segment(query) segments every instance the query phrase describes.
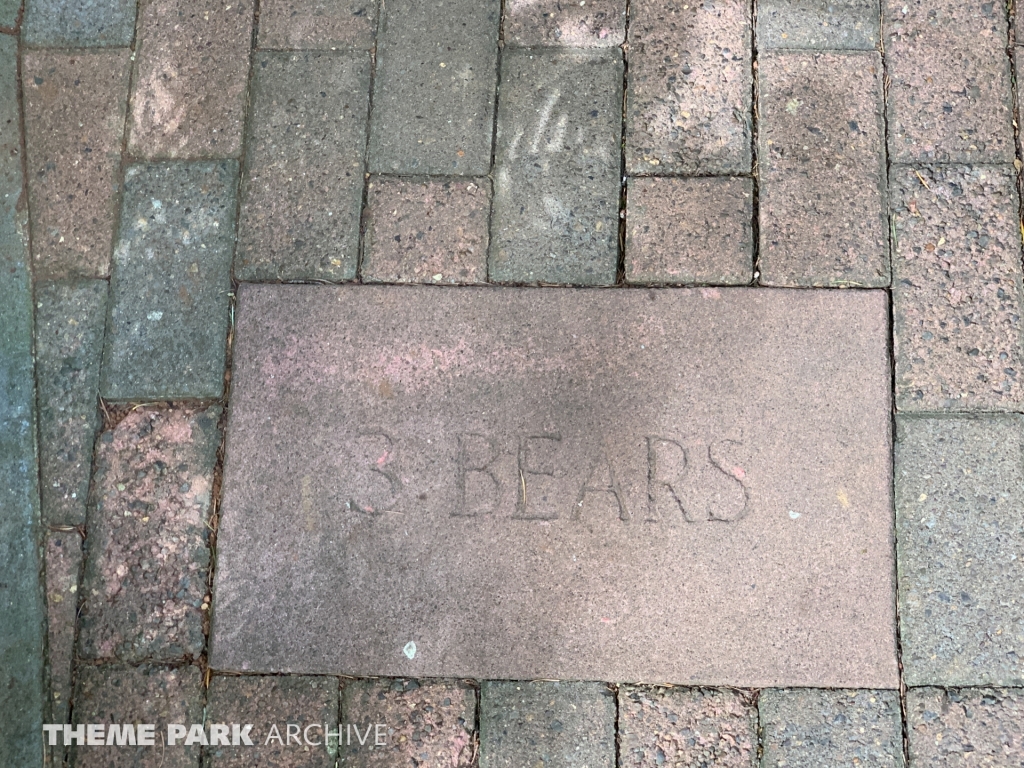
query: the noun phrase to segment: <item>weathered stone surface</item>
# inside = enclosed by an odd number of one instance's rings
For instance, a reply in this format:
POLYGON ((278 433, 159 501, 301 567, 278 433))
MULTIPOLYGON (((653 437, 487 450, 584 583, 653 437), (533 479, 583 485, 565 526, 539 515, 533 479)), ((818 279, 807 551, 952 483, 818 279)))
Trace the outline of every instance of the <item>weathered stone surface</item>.
POLYGON ((94 441, 99 427, 98 408, 98 392, 108 288, 103 279, 73 282, 38 283, 36 289, 35 337, 42 519, 49 524, 78 526, 84 524, 94 441))
POLYGON ((207 579, 210 557, 208 538, 214 465, 220 441, 219 406, 202 411, 191 408, 139 408, 131 411, 115 428, 102 434, 98 442, 93 506, 90 510, 88 551, 83 582, 84 602, 81 618, 80 652, 83 657, 130 661, 168 661, 199 657, 204 645, 204 613, 208 608, 207 579))
POLYGON ((141 0, 135 74, 133 84, 131 126, 129 133, 129 152, 138 157, 187 159, 237 157, 241 150, 253 12, 253 0, 239 0, 226 4, 207 4, 197 0, 141 0))
POLYGON ((384 173, 485 176, 490 170, 497 71, 497 56, 501 9, 499 0, 436 0, 428 4, 417 0, 387 0, 382 11, 368 152, 370 172, 384 173))
POLYGON ((15 252, 27 243, 27 201, 22 197, 23 186, 22 157, 17 73, 18 69, 17 51, 18 39, 12 35, 0 34, 0 237, 4 238, 3 243, 9 250, 9 258, 15 258, 15 252))
POLYGON ((622 45, 625 35, 626 0, 590 0, 586 2, 562 2, 558 0, 507 0, 504 9, 504 38, 507 44, 515 46, 558 46, 568 48, 612 47, 622 45))
POLYGON ((202 673, 197 666, 168 667, 142 666, 135 667, 118 664, 96 666, 83 664, 79 668, 75 697, 74 721, 83 724, 155 724, 154 746, 84 746, 72 748, 72 764, 77 768, 199 768, 201 747, 197 745, 186 746, 181 742, 173 746, 166 745, 166 723, 186 724, 201 723, 203 715, 203 696, 202 673))
POLYGON ((756 708, 745 695, 737 691, 706 689, 671 689, 628 686, 619 689, 617 726, 619 745, 619 765, 623 768, 653 768, 664 764, 686 766, 714 766, 718 768, 754 768, 757 762, 758 744, 756 708))
POLYGON ((365 281, 376 282, 460 284, 486 282, 490 196, 490 181, 486 179, 412 180, 378 177, 368 187, 363 256, 361 275, 365 281))
POLYGON ((337 751, 336 741, 326 739, 324 725, 332 733, 337 731, 339 704, 339 686, 337 678, 321 677, 217 677, 212 678, 209 688, 206 716, 207 727, 211 724, 252 723, 251 737, 254 746, 211 746, 206 749, 204 768, 248 768, 253 765, 262 768, 334 768, 337 751), (283 745, 275 740, 268 740, 272 726, 276 726, 282 739, 287 739, 287 724, 296 724, 304 729, 308 727, 308 741, 320 741, 320 745, 283 745))
POLYGON ((17 26, 22 6, 22 0, 0 0, 0 28, 7 30, 12 30, 17 26))
POLYGON ((377 27, 377 0, 263 0, 260 5, 259 47, 273 49, 332 49, 350 46, 366 50, 372 45, 377 27))
POLYGON ((935 688, 908 689, 907 696, 908 732, 911 765, 915 768, 968 768, 1024 765, 1024 689, 984 689, 946 690, 935 688))
POLYGON ((796 689, 761 691, 758 704, 763 752, 760 765, 765 767, 786 766, 797 768, 849 765, 877 768, 900 768, 904 766, 900 704, 896 691, 796 689))
POLYGON ((594 291, 414 287, 242 285, 237 320, 231 416, 220 522, 212 664, 219 669, 490 679, 656 680, 753 687, 770 684, 895 686, 887 305, 885 293, 748 290, 594 291))
POLYGON ((83 555, 80 535, 74 530, 48 532, 45 542, 47 618, 48 622, 48 659, 50 690, 50 699, 47 722, 56 723, 68 722, 68 709, 71 698, 72 670, 76 618, 79 598, 78 591, 83 555))
POLYGON ((881 58, 875 52, 825 53, 769 52, 759 56, 759 105, 760 241, 759 264, 762 284, 794 286, 888 286, 890 278, 886 192, 881 58))
POLYGON ((751 179, 733 178, 682 179, 681 178, 633 178, 628 183, 625 271, 626 281, 630 283, 699 284, 749 284, 752 279, 754 249, 752 229, 753 209, 753 192, 751 179))
POLYGON ((979 418, 941 419, 906 417, 899 420, 895 459, 898 565, 904 674, 908 685, 1024 685, 1021 649, 1024 645, 1024 598, 1019 587, 1024 580, 1024 545, 1019 534, 1024 526, 1024 419, 1010 415, 979 418))
POLYGON ((26 51, 23 58, 23 72, 29 193, 32 210, 32 247, 35 275, 104 277, 109 274, 116 218, 122 143, 129 83, 129 49, 88 51, 26 51))
POLYGON ((622 81, 621 51, 571 52, 508 49, 502 56, 502 96, 498 112, 495 181, 489 273, 491 280, 503 282, 605 285, 614 283, 618 258, 618 218, 621 162, 620 157, 622 81))
POLYGON ((476 716, 476 690, 462 683, 432 682, 422 684, 413 680, 373 680, 347 683, 344 687, 342 709, 344 721, 363 729, 373 727, 373 736, 364 746, 346 733, 341 747, 342 763, 347 768, 389 768, 396 765, 413 765, 428 768, 472 768, 477 750, 474 735, 476 716), (375 740, 378 725, 386 726, 379 731, 385 746, 371 746, 375 740))
MULTIPOLYGON (((136 18, 136 2, 132 0, 25 0, 25 10, 22 28, 23 41, 29 46, 48 47, 73 47, 77 48, 99 46, 106 47, 127 46, 132 42, 136 18)), ((16 10, 21 3, 16 0, 10 4, 16 10)))
POLYGON ((962 2, 958 0, 888 0, 884 5, 887 73, 891 81, 887 92, 889 155, 894 163, 933 162, 990 163, 1012 161, 1014 156, 1010 63, 1007 53, 1007 16, 1005 6, 997 2, 962 2))
POLYGON ((759 49, 874 50, 879 40, 879 3, 875 0, 757 0, 757 40, 759 49))
POLYGON ((217 163, 176 163, 133 166, 126 171, 119 236, 114 253, 114 267, 111 280, 111 310, 104 347, 101 393, 110 400, 217 398, 222 392, 229 314, 230 270, 234 238, 238 165, 232 161, 217 163))
POLYGON ((1024 394, 1020 376, 1024 368, 1021 327, 1023 293, 1016 176, 1012 167, 937 167, 893 167, 892 174, 894 347, 896 362, 896 402, 901 411, 936 411, 1009 410, 1019 408, 1024 394))
POLYGON ((341 280, 355 278, 363 187, 370 72, 370 60, 366 52, 326 53, 257 53, 253 81, 253 118, 250 122, 235 271, 239 280, 341 280))
POLYGON ((630 7, 629 78, 626 105, 626 163, 629 173, 702 175, 745 174, 751 171, 752 83, 750 8, 748 0, 723 0, 714 3, 655 0, 633 0, 630 7))

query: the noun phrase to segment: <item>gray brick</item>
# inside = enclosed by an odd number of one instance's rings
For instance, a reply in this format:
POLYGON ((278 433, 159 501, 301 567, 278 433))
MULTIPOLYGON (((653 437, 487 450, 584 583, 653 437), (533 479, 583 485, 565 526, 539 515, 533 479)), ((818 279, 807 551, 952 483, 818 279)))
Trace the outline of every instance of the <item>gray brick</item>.
POLYGON ((238 165, 233 160, 216 163, 172 163, 135 166, 126 171, 119 236, 115 249, 111 285, 111 307, 105 344, 101 394, 112 400, 218 398, 222 391, 229 316, 230 268, 233 247, 238 165))
POLYGON ((1024 598, 1020 586, 1024 579, 1024 543, 1019 535, 1024 523, 1024 421, 1019 415, 970 418, 899 418, 895 456, 896 521, 904 676, 909 685, 1024 685, 1024 598))
POLYGON ((73 655, 77 612, 79 597, 79 580, 83 559, 82 540, 78 532, 73 530, 48 531, 45 542, 46 578, 46 591, 48 630, 47 660, 49 671, 50 694, 48 722, 59 723, 69 722, 68 717, 71 694, 73 655))
POLYGON ((369 146, 369 164, 371 172, 387 173, 483 176, 489 173, 497 70, 497 49, 501 9, 499 0, 437 0, 429 4, 414 0, 389 0, 384 5, 380 27, 369 146))
POLYGON ((377 24, 378 0, 273 0, 263 0, 260 5, 259 47, 271 49, 331 49, 346 46, 368 49, 374 40, 377 24))
POLYGON ((913 768, 973 768, 983 766, 988 768, 1024 766, 1024 689, 984 689, 944 690, 937 688, 920 688, 907 691, 907 709, 910 761, 913 768))
POLYGON ((17 24, 19 14, 22 4, 22 0, 0 0, 0 28, 4 28, 13 29, 17 24))
POLYGON ((879 39, 879 4, 877 0, 757 0, 757 40, 759 49, 872 50, 877 47, 879 39))
POLYGON ((509 49, 502 58, 502 95, 499 111, 489 271, 490 279, 501 282, 559 283, 598 285, 614 283, 618 257, 622 65, 621 52, 569 52, 509 49))
POLYGON ((566 2, 562 0, 506 0, 504 7, 504 41, 511 46, 556 46, 568 48, 613 47, 623 44, 625 32, 626 0, 588 0, 584 2, 566 2))
POLYGON ((127 46, 131 43, 134 35, 136 16, 136 0, 25 0, 25 11, 22 32, 25 45, 43 47, 101 47, 127 46))

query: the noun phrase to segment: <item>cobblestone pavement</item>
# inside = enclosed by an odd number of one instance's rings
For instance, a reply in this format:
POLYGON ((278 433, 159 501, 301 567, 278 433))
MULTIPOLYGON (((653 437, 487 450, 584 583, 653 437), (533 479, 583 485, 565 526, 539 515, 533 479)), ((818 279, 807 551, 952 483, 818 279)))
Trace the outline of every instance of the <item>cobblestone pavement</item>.
MULTIPOLYGON (((1024 3, 1009 0, 165 0, 0 0, 0 766, 466 766, 1023 767, 1024 749, 1024 371, 1020 107, 1024 94, 1024 3), (888 304, 892 384, 892 501, 886 557, 893 564, 890 638, 900 675, 891 688, 735 687, 735 680, 493 680, 359 676, 295 664, 291 674, 210 667, 211 615, 216 616, 222 474, 231 413, 236 297, 241 284, 282 282, 463 286, 607 287, 606 293, 698 286, 710 299, 727 290, 869 291, 888 304), (158 723, 154 746, 64 746, 63 731, 49 744, 42 724, 158 723), (168 745, 166 723, 207 724, 205 733, 168 745), (251 748, 233 737, 225 724, 254 723, 251 748)), ((555 476, 520 455, 520 474, 555 476)), ((612 470, 597 490, 621 497, 612 470)), ((385 379, 374 396, 393 396, 385 379)), ((266 647, 293 647, 273 636, 266 647)))

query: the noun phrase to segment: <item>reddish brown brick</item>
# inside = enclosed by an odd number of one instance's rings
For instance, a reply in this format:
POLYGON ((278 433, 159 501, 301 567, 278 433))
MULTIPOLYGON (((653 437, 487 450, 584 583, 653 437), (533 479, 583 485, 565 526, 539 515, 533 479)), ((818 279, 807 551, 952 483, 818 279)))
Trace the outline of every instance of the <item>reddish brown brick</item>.
POLYGON ((915 688, 907 692, 907 713, 910 757, 913 768, 994 768, 1024 765, 1024 688, 985 688, 965 689, 915 688))
POLYGON ((274 49, 332 49, 344 46, 367 48, 373 43, 377 22, 377 0, 262 0, 260 8, 259 47, 274 49))
POLYGON ((746 284, 751 282, 753 265, 752 206, 752 180, 737 178, 687 179, 650 177, 630 179, 627 196, 626 281, 632 283, 700 284, 746 284))
POLYGON ((76 276, 103 277, 109 274, 117 208, 117 192, 129 83, 130 61, 128 48, 86 51, 26 50, 23 60, 23 76, 33 259, 36 274, 59 277, 76 276))
POLYGON ((885 47, 891 84, 888 90, 889 150, 892 162, 1011 162, 1014 154, 1009 60, 1006 54, 1007 24, 1005 5, 1000 2, 963 2, 959 0, 887 0, 885 11, 885 47))
POLYGON ((68 711, 71 695, 72 667, 79 580, 82 562, 82 542, 77 530, 51 531, 46 535, 46 588, 48 631, 48 661, 50 672, 50 722, 59 723, 67 722, 68 711))
POLYGON ((760 271, 762 284, 808 286, 887 286, 889 282, 888 230, 886 211, 886 179, 880 58, 876 52, 815 53, 799 52, 769 52, 759 57, 760 115, 758 160, 761 177, 759 206, 760 226, 760 271))
POLYGON ((559 0, 507 0, 504 9, 504 33, 506 42, 518 46, 561 46, 573 48, 620 46, 625 38, 626 0, 590 0, 586 2, 559 0))
POLYGON ((490 184, 487 179, 463 180, 430 180, 420 181, 391 178, 377 178, 369 184, 365 229, 362 275, 367 281, 411 283, 486 283, 490 184))
POLYGON ((139 13, 136 67, 133 87, 129 150, 134 155, 146 158, 176 158, 185 159, 237 157, 241 148, 245 92, 248 74, 253 10, 252 0, 213 4, 197 0, 143 0, 139 13))
POLYGON ((626 160, 629 173, 705 175, 749 173, 751 166, 751 36, 749 3, 738 0, 724 0, 712 4, 679 0, 633 0, 630 13, 626 127, 626 160))

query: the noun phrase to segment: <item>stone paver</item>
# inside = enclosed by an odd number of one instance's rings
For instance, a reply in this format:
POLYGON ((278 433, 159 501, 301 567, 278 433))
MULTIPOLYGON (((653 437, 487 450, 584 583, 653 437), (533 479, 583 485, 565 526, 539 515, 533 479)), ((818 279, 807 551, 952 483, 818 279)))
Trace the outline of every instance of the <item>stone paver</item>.
POLYGON ((992 768, 1024 765, 1024 689, 984 689, 944 690, 936 688, 920 688, 907 691, 907 708, 910 761, 913 768, 992 768))
POLYGON ((640 291, 354 286, 243 285, 239 296, 229 430, 219 531, 212 661, 216 669, 486 679, 654 680, 754 687, 771 682, 889 688, 895 681, 887 296, 882 292, 715 289, 640 291), (280 525, 281 509, 296 510, 297 524, 280 525))
POLYGON ((23 74, 32 230, 33 263, 36 275, 106 277, 109 273, 116 218, 122 144, 129 84, 130 50, 124 49, 85 51, 26 51, 23 60, 23 74))
POLYGON ((368 188, 363 257, 360 274, 364 280, 372 282, 458 284, 486 282, 490 196, 490 181, 486 179, 414 180, 380 177, 371 181, 368 188))
POLYGON ((199 768, 201 746, 178 742, 175 746, 166 745, 167 723, 183 724, 202 723, 203 701, 202 673, 197 666, 167 667, 143 666, 134 667, 118 664, 96 666, 83 664, 79 668, 75 696, 74 721, 83 724, 154 724, 153 746, 90 746, 72 747, 72 764, 77 768, 199 768))
POLYGON ((697 175, 744 174, 751 171, 752 79, 750 8, 748 0, 722 0, 713 3, 654 0, 632 0, 630 13, 625 151, 627 171, 634 174, 674 174, 697 175))
POLYGON ((262 768, 334 768, 337 750, 336 741, 326 739, 326 732, 336 733, 339 719, 339 687, 337 678, 321 677, 217 677, 212 678, 209 688, 206 716, 207 728, 212 724, 254 724, 250 737, 254 746, 208 746, 205 751, 204 768, 248 768, 253 765, 262 768), (287 724, 299 725, 305 732, 300 731, 303 745, 283 744, 272 736, 274 725, 283 740, 289 740, 287 724))
POLYGON ((417 0, 388 0, 383 6, 379 35, 369 145, 369 171, 379 173, 484 176, 489 172, 496 87, 498 42, 501 8, 499 0, 437 0, 428 4, 417 0))
POLYGON ((729 690, 648 688, 627 686, 619 689, 617 719, 619 762, 621 768, 653 768, 667 764, 673 766, 713 766, 717 768, 755 768, 758 752, 757 711, 744 694, 729 690))
POLYGON ((89 521, 89 546, 83 583, 84 598, 80 634, 80 654, 86 658, 169 661, 198 656, 204 647, 204 612, 208 610, 207 575, 211 560, 208 539, 214 464, 220 443, 219 406, 202 411, 191 408, 135 408, 113 429, 103 433, 98 441, 93 505, 89 521))
POLYGON ((128 151, 138 157, 187 159, 237 157, 241 150, 253 12, 253 0, 234 0, 230 3, 213 5, 194 0, 142 0, 139 11, 138 40, 133 88, 128 151))
POLYGON ((612 47, 622 45, 625 35, 626 0, 595 0, 568 2, 564 0, 507 0, 504 7, 504 37, 506 44, 514 46, 558 46, 568 48, 612 47))
POLYGON ((42 518, 47 524, 84 525, 94 442, 99 426, 98 407, 98 391, 108 287, 104 280, 36 283, 35 340, 42 518))
POLYGON ((763 285, 887 287, 890 278, 882 94, 882 65, 877 52, 822 53, 768 52, 759 56, 759 105, 760 241, 759 266, 763 285))
POLYGON ((620 51, 574 52, 508 49, 502 56, 501 99, 498 112, 489 275, 496 282, 608 285, 615 282, 618 254, 622 80, 623 65, 620 51))
POLYGON ((233 160, 219 163, 175 163, 132 166, 126 172, 119 235, 114 253, 108 328, 105 341, 101 393, 112 400, 131 400, 220 397, 222 391, 229 316, 230 270, 234 238, 238 165, 233 160))
POLYGON ((581 766, 588 768, 613 768, 615 764, 615 701, 613 692, 603 683, 511 682, 483 682, 481 686, 480 717, 480 768, 517 768, 524 765, 581 766))
POLYGON ((371 746, 373 737, 364 746, 346 734, 341 749, 341 765, 347 768, 387 768, 398 765, 413 765, 425 768, 472 768, 477 751, 474 732, 476 720, 476 690, 462 683, 432 682, 422 683, 412 680, 372 680, 346 683, 343 693, 342 713, 344 722, 364 728, 386 725, 380 732, 385 746, 371 746))
POLYGON ((371 60, 366 53, 259 53, 254 57, 253 118, 250 123, 235 269, 239 280, 342 280, 355 278, 363 187, 371 60))
POLYGON ((1007 53, 1007 18, 1005 5, 998 2, 963 2, 959 0, 888 0, 883 4, 887 73, 891 81, 887 93, 889 152, 894 163, 931 162, 1012 162, 1014 153, 1010 63, 1007 53))
POLYGON ((375 38, 378 0, 262 0, 260 7, 259 47, 269 49, 331 49, 350 46, 363 49, 369 48, 375 38))
POLYGON ((22 0, 0 0, 0 29, 4 30, 4 33, 12 31, 17 26, 22 5, 22 0))
POLYGON ((47 722, 58 723, 71 722, 67 719, 71 698, 72 671, 76 616, 79 596, 78 592, 79 580, 83 558, 81 538, 76 530, 65 530, 48 532, 45 541, 46 587, 48 630, 47 654, 49 669, 50 698, 47 722))
POLYGON ((819 768, 823 766, 869 766, 873 768, 900 768, 904 766, 900 704, 896 691, 794 689, 760 691, 758 707, 762 740, 761 768, 819 768))
POLYGON ((903 418, 899 420, 895 470, 898 562, 904 673, 908 685, 1024 685, 1024 666, 1020 660, 1024 643, 1024 597, 1019 586, 1024 580, 1024 545, 1019 534, 1024 526, 1024 420, 1017 415, 964 419, 903 418))
POLYGON ((877 0, 755 0, 757 4, 757 44, 760 49, 873 50, 879 43, 879 4, 877 0))
POLYGON ((648 177, 631 179, 628 184, 625 271, 627 283, 702 284, 748 284, 752 280, 754 249, 752 228, 753 210, 753 187, 751 179, 732 178, 692 179, 648 177))
MULTIPOLYGON (((136 17, 136 2, 132 0, 25 0, 25 9, 22 30, 23 40, 26 45, 42 47, 70 47, 79 48, 97 46, 107 47, 128 46, 133 40, 136 17)), ((17 8, 20 2, 13 2, 10 7, 17 8)))
POLYGON ((895 167, 892 171, 894 349, 896 360, 896 401, 901 411, 970 410, 1007 410, 1019 408, 1024 392, 1021 382, 1024 363, 1021 341, 1022 279, 1017 194, 1013 167, 910 167, 895 167))

